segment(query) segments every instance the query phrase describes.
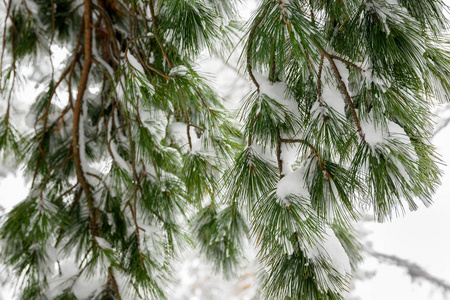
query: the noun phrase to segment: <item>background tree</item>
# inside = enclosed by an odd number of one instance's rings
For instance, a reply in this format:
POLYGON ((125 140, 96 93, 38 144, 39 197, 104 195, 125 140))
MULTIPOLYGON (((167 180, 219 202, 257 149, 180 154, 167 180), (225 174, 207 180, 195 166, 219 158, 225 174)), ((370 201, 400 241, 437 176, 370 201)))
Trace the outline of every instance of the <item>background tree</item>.
POLYGON ((93 299, 165 298, 172 260, 192 239, 206 257, 228 277, 237 273, 249 233, 259 250, 261 293, 267 299, 343 299, 352 271, 360 259, 360 247, 351 230, 361 208, 372 207, 380 222, 407 208, 417 209, 417 199, 427 205, 440 177, 434 150, 430 143, 430 104, 433 99, 447 100, 449 56, 439 42, 439 33, 447 26, 441 1, 261 1, 254 17, 248 22, 242 62, 256 90, 247 97, 240 112, 244 136, 217 95, 193 63, 204 48, 216 53, 231 46, 232 34, 239 27, 231 21, 234 13, 232 1, 67 1, 6 1, 1 66, 6 109, 0 124, 0 148, 5 159, 14 158, 33 182, 28 197, 1 220, 2 260, 20 280, 20 298, 93 299), (25 65, 31 62, 43 92, 35 100, 26 119, 33 132, 15 130, 11 113, 25 65), (69 54, 61 69, 53 66, 52 45, 66 48, 69 54))

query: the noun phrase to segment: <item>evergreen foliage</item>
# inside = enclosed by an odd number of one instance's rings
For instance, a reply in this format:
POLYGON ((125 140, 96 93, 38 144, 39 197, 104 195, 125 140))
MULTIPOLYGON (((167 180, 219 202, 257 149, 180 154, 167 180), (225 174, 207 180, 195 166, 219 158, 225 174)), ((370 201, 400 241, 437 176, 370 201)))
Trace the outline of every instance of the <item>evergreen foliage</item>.
POLYGON ((362 209, 373 209, 376 219, 383 221, 407 208, 415 210, 420 202, 429 205, 440 176, 438 157, 430 140, 432 124, 430 108, 433 102, 447 101, 450 90, 450 54, 443 44, 441 32, 448 28, 442 0, 261 0, 253 17, 243 26, 236 22, 236 0, 96 0, 6 0, 4 10, 0 72, 2 103, 0 121, 0 154, 3 161, 13 161, 32 182, 28 197, 0 218, 0 262, 16 279, 19 299, 167 299, 174 259, 189 245, 193 245, 227 278, 237 275, 249 241, 257 247, 260 264, 260 295, 266 299, 345 299, 353 271, 361 259, 361 248, 352 227, 362 209), (196 58, 205 50, 220 55, 236 47, 242 50, 241 64, 255 88, 243 101, 239 116, 234 116, 195 65, 196 58), (25 128, 13 110, 21 85, 36 82, 42 92, 34 100, 27 115, 25 128), (60 68, 54 68, 52 51, 56 45, 69 53, 60 68), (23 69, 29 64, 35 68, 31 77, 23 69), (232 44, 241 33, 244 37, 239 45, 232 44))

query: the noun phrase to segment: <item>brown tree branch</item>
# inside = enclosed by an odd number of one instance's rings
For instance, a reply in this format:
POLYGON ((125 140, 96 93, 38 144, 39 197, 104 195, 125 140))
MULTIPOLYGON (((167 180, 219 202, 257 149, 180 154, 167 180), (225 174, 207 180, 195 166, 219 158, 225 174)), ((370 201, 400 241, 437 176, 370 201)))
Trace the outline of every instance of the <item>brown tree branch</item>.
POLYGON ((115 293, 116 298, 117 300, 121 300, 122 299, 120 295, 119 288, 117 282, 113 273, 112 266, 108 267, 108 279, 107 284, 109 283, 111 284, 113 289, 115 293))
POLYGON ((327 58, 330 63, 332 69, 337 79, 341 89, 344 95, 350 110, 357 129, 357 131, 362 141, 365 142, 365 137, 361 127, 360 124, 356 111, 346 86, 342 79, 341 75, 333 59, 327 52, 323 51, 322 50, 322 54, 327 58))
POLYGON ((318 101, 320 106, 323 106, 322 97, 322 82, 321 82, 323 67, 324 60, 324 56, 325 55, 321 54, 319 67, 318 74, 317 91, 318 89, 318 101))
POLYGON ((92 62, 92 30, 90 25, 91 23, 91 0, 86 0, 84 3, 85 8, 84 17, 84 62, 82 70, 76 99, 73 111, 73 119, 72 142, 74 161, 77 177, 82 187, 88 201, 92 230, 93 246, 96 245, 95 236, 99 235, 98 229, 97 227, 96 212, 93 206, 94 204, 94 199, 91 194, 89 185, 85 178, 81 160, 79 140, 79 131, 81 119, 82 104, 84 100, 84 95, 87 88, 87 85, 92 62))
POLYGON ((277 129, 277 137, 276 154, 278 166, 279 172, 279 176, 281 180, 285 175, 283 175, 283 162, 281 156, 282 152, 281 147, 282 140, 280 130, 278 126, 277 129))
POLYGON ((153 33, 158 44, 162 52, 162 53, 168 64, 170 69, 173 69, 173 65, 167 54, 164 49, 164 46, 163 46, 159 37, 158 30, 157 22, 154 10, 154 5, 153 0, 149 0, 149 7, 152 19, 153 29, 154 29, 154 33, 153 33))
POLYGON ((331 58, 342 62, 347 65, 360 71, 360 72, 364 72, 366 71, 359 66, 345 59, 335 55, 330 54, 330 56, 331 58))

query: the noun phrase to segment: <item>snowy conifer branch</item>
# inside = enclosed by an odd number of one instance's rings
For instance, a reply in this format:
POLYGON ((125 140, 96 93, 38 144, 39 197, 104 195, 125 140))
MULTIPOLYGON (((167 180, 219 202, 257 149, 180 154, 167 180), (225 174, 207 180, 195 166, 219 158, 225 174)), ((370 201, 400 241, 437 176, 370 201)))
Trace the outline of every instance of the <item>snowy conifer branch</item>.
POLYGON ((247 64, 247 70, 252 81, 255 85, 258 91, 260 88, 260 86, 255 77, 252 70, 252 49, 253 39, 258 27, 264 18, 269 9, 269 5, 266 5, 266 6, 260 16, 257 17, 252 27, 248 37, 247 44, 246 56, 247 64))
POLYGON ((353 101, 352 101, 347 88, 345 84, 342 79, 342 77, 333 59, 327 52, 323 51, 322 52, 322 53, 328 60, 330 64, 338 82, 343 94, 344 94, 346 100, 352 116, 359 135, 362 141, 365 142, 365 139, 364 134, 362 131, 361 125, 354 106, 353 101))
POLYGON ((84 24, 84 62, 76 99, 73 112, 72 146, 75 166, 77 174, 78 180, 82 186, 89 206, 90 214, 93 246, 96 244, 95 237, 99 235, 97 225, 97 218, 94 206, 93 208, 94 199, 91 193, 89 185, 84 175, 84 171, 82 166, 80 150, 80 140, 79 136, 80 132, 80 122, 84 122, 81 117, 83 101, 87 101, 84 97, 87 86, 92 60, 92 30, 90 25, 91 23, 91 4, 90 0, 84 2, 85 9, 83 18, 84 24))
POLYGON ((3 69, 4 55, 6 48, 6 44, 7 34, 6 36, 7 28, 7 24, 9 17, 10 19, 10 14, 11 10, 12 0, 8 0, 7 5, 6 2, 4 3, 6 7, 6 11, 3 28, 2 43, 2 48, 0 58, 0 83, 4 82, 3 81, 3 69))
POLYGON ((365 72, 365 70, 359 66, 341 57, 336 55, 330 54, 329 56, 333 59, 338 60, 351 67, 360 71, 361 72, 365 72))
POLYGON ((417 264, 405 259, 398 257, 398 256, 381 253, 369 248, 365 250, 368 254, 374 257, 381 262, 400 267, 405 269, 412 280, 423 280, 430 283, 435 286, 441 288, 445 293, 450 292, 450 284, 442 279, 435 276, 431 274, 422 267, 417 264))
POLYGON ((153 27, 153 33, 158 44, 164 57, 166 60, 170 69, 173 69, 173 65, 169 57, 166 52, 159 36, 158 29, 157 19, 155 13, 154 9, 154 5, 153 0, 149 0, 149 4, 148 5, 150 10, 152 23, 153 27))
POLYGON ((277 135, 278 137, 276 147, 276 154, 278 166, 279 174, 280 179, 281 179, 285 176, 283 173, 283 162, 281 156, 282 152, 281 147, 282 140, 281 137, 280 130, 277 126, 277 135))
MULTIPOLYGON (((429 32, 438 33, 432 19, 440 17, 430 0, 421 12, 404 0, 398 5, 377 1, 364 2, 275 0, 260 1, 257 11, 247 25, 240 61, 256 91, 249 94, 241 109, 242 130, 236 128, 237 120, 195 64, 205 49, 217 53, 232 49, 238 27, 233 20, 236 9, 232 0, 99 1, 39 0, 31 1, 4 1, 6 12, 1 60, 1 94, 6 100, 0 120, 0 158, 16 162, 34 182, 27 198, 2 217, 0 226, 1 260, 24 284, 18 288, 20 298, 115 299, 168 299, 167 287, 173 259, 194 237, 201 253, 227 276, 237 275, 249 234, 256 238, 261 268, 261 296, 267 299, 343 299, 350 279, 350 269, 358 264, 361 250, 352 233, 351 223, 356 220, 358 207, 368 201, 381 219, 402 208, 404 200, 415 210, 415 199, 430 199, 440 176, 433 147, 427 143, 429 107, 428 100, 448 89, 450 58, 435 45, 429 32), (15 102, 24 76, 44 90, 35 98, 26 118, 15 116, 15 102), (67 55, 59 62, 52 57, 52 67, 43 63, 58 48, 67 55), (30 62, 37 70, 29 77, 23 69, 30 62), (16 119, 27 127, 16 130, 16 119), (94 287, 82 286, 91 279, 94 287), (190 232, 183 230, 190 223, 190 232)), ((234 86, 225 95, 236 92, 233 79, 226 83, 234 86)))

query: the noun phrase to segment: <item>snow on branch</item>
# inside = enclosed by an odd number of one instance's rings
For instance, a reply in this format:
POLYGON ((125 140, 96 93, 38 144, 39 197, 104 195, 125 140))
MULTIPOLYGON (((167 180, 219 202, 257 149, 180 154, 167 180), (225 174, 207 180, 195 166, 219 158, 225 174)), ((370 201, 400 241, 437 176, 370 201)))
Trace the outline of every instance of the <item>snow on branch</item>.
POLYGON ((405 269, 412 280, 423 280, 428 282, 442 289, 445 293, 450 292, 450 284, 439 278, 431 274, 422 267, 415 263, 405 259, 392 255, 381 253, 369 248, 370 249, 366 249, 366 252, 375 258, 380 262, 396 266, 405 269))

